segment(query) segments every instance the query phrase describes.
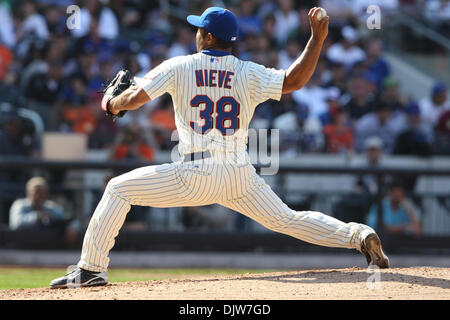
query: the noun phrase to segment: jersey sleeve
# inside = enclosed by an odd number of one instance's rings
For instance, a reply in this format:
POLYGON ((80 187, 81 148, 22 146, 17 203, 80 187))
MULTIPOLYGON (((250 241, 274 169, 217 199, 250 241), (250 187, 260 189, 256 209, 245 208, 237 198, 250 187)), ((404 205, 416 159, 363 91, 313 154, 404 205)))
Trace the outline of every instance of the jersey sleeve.
POLYGON ((285 70, 278 70, 271 68, 266 68, 265 66, 250 62, 248 69, 248 88, 250 96, 251 101, 256 105, 257 105, 269 99, 273 99, 278 101, 281 99, 282 91, 283 84, 285 76, 285 70))
POLYGON ((156 67, 143 77, 144 78, 134 77, 134 80, 137 86, 141 87, 147 94, 152 101, 165 93, 173 94, 175 87, 175 75, 176 69, 179 63, 179 59, 174 58, 165 61, 156 67))

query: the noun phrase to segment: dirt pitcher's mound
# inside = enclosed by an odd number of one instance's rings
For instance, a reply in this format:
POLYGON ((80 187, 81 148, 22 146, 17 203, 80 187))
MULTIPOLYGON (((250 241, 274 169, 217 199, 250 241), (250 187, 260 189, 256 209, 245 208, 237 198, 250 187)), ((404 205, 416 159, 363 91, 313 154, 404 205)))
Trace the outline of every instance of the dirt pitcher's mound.
POLYGON ((101 287, 70 289, 50 289, 46 288, 11 290, 0 290, 0 299, 93 299, 200 299, 204 300, 221 299, 371 299, 450 299, 450 268, 432 268, 428 267, 380 269, 379 273, 356 267, 343 269, 309 270, 269 273, 220 276, 193 276, 184 279, 140 282, 114 283, 101 287))

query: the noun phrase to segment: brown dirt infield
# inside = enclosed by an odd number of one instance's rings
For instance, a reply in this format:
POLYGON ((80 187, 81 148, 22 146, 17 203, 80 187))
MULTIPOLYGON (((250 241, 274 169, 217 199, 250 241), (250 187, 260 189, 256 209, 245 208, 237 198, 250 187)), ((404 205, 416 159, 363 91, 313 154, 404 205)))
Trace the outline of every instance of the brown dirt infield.
POLYGON ((438 299, 450 300, 450 268, 417 267, 413 268, 395 268, 380 270, 380 287, 369 289, 367 283, 367 279, 376 274, 368 273, 366 269, 354 267, 355 268, 308 270, 253 274, 209 276, 191 276, 181 279, 112 283, 104 287, 81 288, 75 289, 53 289, 45 288, 10 290, 0 290, 0 299, 87 299, 91 300, 102 299, 141 299, 152 300, 156 299, 173 300, 179 299, 206 300, 224 299, 228 300, 239 299, 255 300, 260 299, 281 299, 285 300, 302 299, 438 299))

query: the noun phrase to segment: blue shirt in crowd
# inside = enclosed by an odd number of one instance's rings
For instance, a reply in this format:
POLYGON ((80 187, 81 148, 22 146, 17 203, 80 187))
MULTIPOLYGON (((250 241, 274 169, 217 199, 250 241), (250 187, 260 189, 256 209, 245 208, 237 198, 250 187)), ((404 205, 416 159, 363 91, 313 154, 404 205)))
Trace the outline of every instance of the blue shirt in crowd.
MULTIPOLYGON (((382 201, 383 209, 383 219, 384 225, 389 226, 397 226, 405 224, 412 222, 411 221, 407 213, 400 205, 398 209, 394 209, 391 205, 390 201, 386 198, 382 201)), ((367 220, 367 225, 375 229, 377 227, 378 219, 378 207, 376 204, 371 206, 367 220)))

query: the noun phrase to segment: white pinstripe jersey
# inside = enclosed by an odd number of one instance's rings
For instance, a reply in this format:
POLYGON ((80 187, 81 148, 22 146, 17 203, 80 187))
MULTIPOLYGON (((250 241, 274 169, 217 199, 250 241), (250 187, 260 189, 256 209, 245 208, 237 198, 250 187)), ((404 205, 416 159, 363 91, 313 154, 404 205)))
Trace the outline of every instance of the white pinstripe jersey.
POLYGON ((179 146, 180 154, 209 150, 234 151, 238 152, 246 149, 248 134, 248 127, 257 105, 269 99, 280 100, 285 71, 268 68, 253 62, 243 61, 223 51, 203 51, 197 54, 172 58, 162 63, 143 78, 134 78, 137 85, 144 89, 152 100, 167 92, 172 96, 175 112, 175 120, 180 141, 179 146))

